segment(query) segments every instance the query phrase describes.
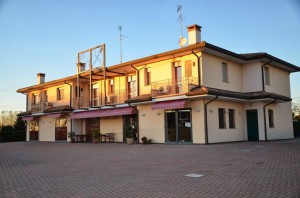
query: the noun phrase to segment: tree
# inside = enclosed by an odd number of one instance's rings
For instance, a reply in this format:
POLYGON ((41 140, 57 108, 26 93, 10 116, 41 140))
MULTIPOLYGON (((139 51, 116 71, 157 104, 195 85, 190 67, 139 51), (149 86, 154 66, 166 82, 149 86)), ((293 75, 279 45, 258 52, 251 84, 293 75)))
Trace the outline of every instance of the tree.
POLYGON ((14 130, 17 131, 26 131, 26 128, 25 121, 23 121, 21 117, 18 117, 14 125, 14 130))
POLYGON ((292 103, 292 107, 293 119, 297 119, 300 120, 300 105, 296 103, 292 103))

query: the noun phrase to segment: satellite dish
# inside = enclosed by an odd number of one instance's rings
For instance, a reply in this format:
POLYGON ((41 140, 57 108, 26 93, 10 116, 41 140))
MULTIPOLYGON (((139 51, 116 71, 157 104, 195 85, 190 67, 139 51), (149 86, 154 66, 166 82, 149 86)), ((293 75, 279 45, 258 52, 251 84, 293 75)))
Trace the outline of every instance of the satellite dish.
POLYGON ((186 38, 185 38, 181 36, 180 37, 179 43, 180 47, 184 47, 184 44, 185 46, 187 42, 186 38))

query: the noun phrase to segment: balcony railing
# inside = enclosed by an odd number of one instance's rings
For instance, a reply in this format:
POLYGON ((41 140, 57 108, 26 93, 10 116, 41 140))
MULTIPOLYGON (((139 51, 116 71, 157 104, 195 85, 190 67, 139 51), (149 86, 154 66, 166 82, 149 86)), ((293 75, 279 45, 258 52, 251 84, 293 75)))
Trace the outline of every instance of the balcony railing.
POLYGON ((32 103, 31 106, 31 111, 34 112, 43 111, 45 110, 53 107, 52 103, 48 102, 41 102, 37 103, 32 103))
POLYGON ((198 86, 198 78, 194 77, 183 77, 175 79, 170 79, 153 82, 151 84, 151 93, 153 97, 160 96, 176 94, 181 94, 189 92, 191 89, 197 86, 198 86))

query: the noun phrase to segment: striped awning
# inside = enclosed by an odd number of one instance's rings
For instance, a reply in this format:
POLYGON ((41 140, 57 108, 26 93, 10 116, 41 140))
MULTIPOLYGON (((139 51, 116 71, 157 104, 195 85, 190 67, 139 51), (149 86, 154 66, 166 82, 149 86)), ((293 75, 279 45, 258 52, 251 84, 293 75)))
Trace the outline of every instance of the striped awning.
POLYGON ((72 115, 71 116, 72 119, 82 119, 87 118, 104 117, 119 116, 126 115, 137 114, 137 110, 131 107, 123 107, 121 108, 115 108, 107 109, 95 110, 80 112, 75 113, 72 115))
POLYGON ((158 102, 152 105, 152 110, 164 109, 167 110, 173 109, 184 108, 186 103, 186 100, 172 100, 174 101, 170 101, 158 102))

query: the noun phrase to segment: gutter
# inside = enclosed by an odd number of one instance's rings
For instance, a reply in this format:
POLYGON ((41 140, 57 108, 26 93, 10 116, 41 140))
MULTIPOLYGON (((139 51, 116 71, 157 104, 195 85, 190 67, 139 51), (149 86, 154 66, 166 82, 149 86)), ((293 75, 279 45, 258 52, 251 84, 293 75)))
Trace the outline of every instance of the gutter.
POLYGON ((270 61, 266 63, 261 66, 262 76, 262 86, 264 92, 265 90, 265 84, 264 71, 264 66, 265 66, 271 63, 272 61, 271 59, 270 61))
POLYGON ((218 99, 219 96, 217 94, 216 97, 213 99, 205 103, 204 113, 205 125, 205 144, 209 144, 208 137, 208 125, 207 112, 207 108, 208 104, 218 99))
POLYGON ((267 133, 266 118, 266 114, 265 110, 266 112, 266 107, 277 102, 277 99, 273 99, 275 100, 271 102, 266 104, 266 105, 263 106, 263 110, 264 120, 264 125, 265 137, 265 141, 268 141, 267 133))
POLYGON ((197 55, 194 51, 193 49, 192 52, 197 58, 198 73, 198 84, 200 88, 201 86, 201 79, 202 81, 201 77, 200 62, 200 56, 197 55))

